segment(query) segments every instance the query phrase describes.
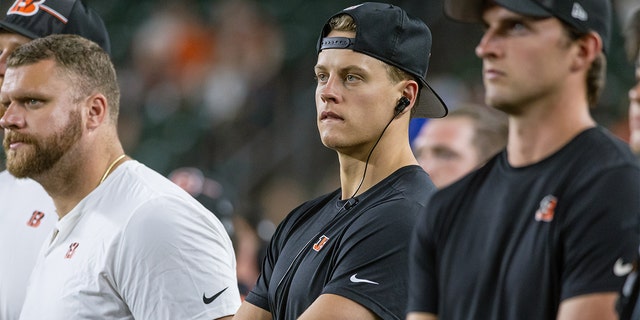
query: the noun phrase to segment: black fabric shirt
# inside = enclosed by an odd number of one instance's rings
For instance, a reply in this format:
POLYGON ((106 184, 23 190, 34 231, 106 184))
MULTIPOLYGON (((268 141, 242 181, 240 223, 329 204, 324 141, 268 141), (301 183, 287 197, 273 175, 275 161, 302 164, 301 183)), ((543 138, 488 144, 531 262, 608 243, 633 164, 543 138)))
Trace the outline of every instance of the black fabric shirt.
POLYGON ((340 190, 308 202, 293 210, 278 227, 270 243, 256 287, 246 296, 246 301, 271 312, 274 319, 296 319, 322 294, 337 294, 365 306, 383 319, 404 319, 407 296, 407 275, 406 266, 410 236, 418 215, 435 189, 426 173, 418 166, 408 166, 400 169, 358 197, 356 201, 340 201, 340 190))
POLYGON ((480 319, 555 319, 561 302, 575 296, 598 292, 615 292, 619 290, 638 246, 639 239, 640 189, 640 171, 628 147, 604 129, 598 127, 584 131, 553 155, 533 165, 515 168, 508 165, 506 151, 499 154, 481 168, 434 195, 417 225, 411 246, 409 311, 430 312, 446 320, 480 319))

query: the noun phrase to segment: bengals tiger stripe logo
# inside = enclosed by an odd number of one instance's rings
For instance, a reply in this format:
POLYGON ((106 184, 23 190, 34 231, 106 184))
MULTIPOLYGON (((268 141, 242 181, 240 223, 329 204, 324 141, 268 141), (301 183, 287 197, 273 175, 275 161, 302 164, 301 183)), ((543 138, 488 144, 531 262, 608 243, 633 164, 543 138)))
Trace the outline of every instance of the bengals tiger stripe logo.
POLYGON ((314 249, 317 253, 318 252, 322 249, 329 239, 327 236, 324 235, 323 234, 313 246, 313 251, 314 249))
POLYGON ((66 17, 50 7, 44 4, 48 0, 16 0, 7 12, 7 15, 13 15, 13 14, 25 16, 32 16, 36 14, 41 10, 53 16, 65 24, 69 21, 66 17))
POLYGON ((557 205, 558 200, 555 196, 551 195, 546 195, 542 200, 538 209, 535 214, 535 221, 550 222, 553 220, 555 213, 555 209, 557 205))
POLYGON ((41 223, 41 221, 44 217, 46 215, 42 212, 37 210, 33 212, 32 215, 27 222, 27 226, 35 228, 39 227, 41 223))
POLYGON ((76 249, 78 248, 79 244, 78 242, 74 242, 72 243, 71 243, 67 252, 64 258, 67 259, 71 259, 75 253, 76 249))

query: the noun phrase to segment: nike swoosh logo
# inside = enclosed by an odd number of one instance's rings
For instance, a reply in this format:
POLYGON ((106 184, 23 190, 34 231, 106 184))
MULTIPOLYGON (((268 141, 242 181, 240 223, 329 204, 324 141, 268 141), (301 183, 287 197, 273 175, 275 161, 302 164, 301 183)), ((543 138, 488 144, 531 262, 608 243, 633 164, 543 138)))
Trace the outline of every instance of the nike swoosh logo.
POLYGON ((354 274, 350 277, 350 281, 354 283, 366 283, 378 285, 380 283, 375 282, 370 280, 357 278, 357 274, 358 273, 354 274))
POLYGON ((205 294, 203 292, 203 301, 205 304, 209 304, 212 302, 225 291, 229 288, 227 287, 219 292, 208 298, 207 298, 205 294))
POLYGON ((633 269, 633 264, 631 263, 627 263, 625 264, 622 258, 619 258, 615 263, 613 268, 613 272, 615 275, 620 277, 625 276, 630 273, 633 269))

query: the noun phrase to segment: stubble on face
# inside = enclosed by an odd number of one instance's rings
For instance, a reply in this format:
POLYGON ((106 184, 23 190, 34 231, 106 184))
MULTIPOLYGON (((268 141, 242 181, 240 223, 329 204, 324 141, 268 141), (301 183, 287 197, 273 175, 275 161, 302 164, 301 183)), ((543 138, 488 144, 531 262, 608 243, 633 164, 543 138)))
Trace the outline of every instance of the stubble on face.
POLYGON ((17 178, 32 178, 40 175, 52 169, 58 162, 76 143, 82 137, 82 123, 80 111, 76 110, 70 113, 68 123, 60 130, 47 137, 39 138, 29 134, 19 133, 11 131, 5 134, 3 142, 6 158, 6 166, 8 171, 17 178), (12 141, 19 141, 26 145, 17 150, 11 150, 9 146, 12 141))

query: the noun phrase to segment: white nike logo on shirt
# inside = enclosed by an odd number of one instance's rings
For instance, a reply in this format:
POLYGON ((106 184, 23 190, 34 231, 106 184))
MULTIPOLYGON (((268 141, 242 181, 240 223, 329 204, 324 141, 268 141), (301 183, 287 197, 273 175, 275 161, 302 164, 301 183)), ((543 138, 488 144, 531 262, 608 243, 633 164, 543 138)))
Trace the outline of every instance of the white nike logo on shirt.
POLYGON ((350 277, 350 281, 354 283, 366 283, 378 285, 379 283, 365 279, 356 278, 357 274, 358 273, 354 274, 350 277))
POLYGON ((621 277, 626 275, 630 273, 633 269, 633 264, 631 263, 627 263, 625 264, 622 258, 619 258, 615 263, 613 269, 613 273, 617 276, 621 277))

